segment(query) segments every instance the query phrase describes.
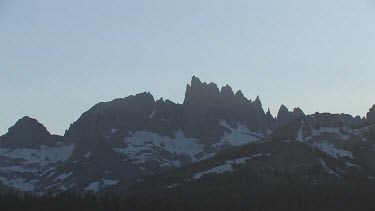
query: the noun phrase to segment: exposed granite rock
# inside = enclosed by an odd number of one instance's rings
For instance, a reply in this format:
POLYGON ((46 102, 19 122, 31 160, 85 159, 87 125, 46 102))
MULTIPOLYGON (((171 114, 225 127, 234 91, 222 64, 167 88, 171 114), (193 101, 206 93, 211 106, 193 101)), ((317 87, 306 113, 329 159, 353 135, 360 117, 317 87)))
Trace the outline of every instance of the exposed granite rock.
POLYGON ((282 126, 291 122, 297 119, 301 118, 305 116, 304 112, 299 108, 295 108, 291 113, 285 105, 281 105, 281 106, 278 113, 277 117, 277 121, 279 126, 282 126))
POLYGON ((366 117, 369 123, 375 123, 375 105, 373 105, 372 108, 370 108, 368 113, 367 113, 366 117))

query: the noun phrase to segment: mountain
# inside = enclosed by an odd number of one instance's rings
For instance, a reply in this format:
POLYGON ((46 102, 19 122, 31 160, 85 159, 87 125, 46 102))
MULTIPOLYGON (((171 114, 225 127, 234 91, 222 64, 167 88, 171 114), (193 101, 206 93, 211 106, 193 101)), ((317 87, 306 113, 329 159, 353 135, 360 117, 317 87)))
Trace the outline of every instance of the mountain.
POLYGON ((363 208, 367 206, 375 185, 375 152, 374 148, 375 140, 367 135, 368 128, 354 129, 334 115, 326 113, 316 113, 299 119, 280 127, 264 140, 255 144, 248 144, 222 153, 210 159, 169 172, 140 179, 123 181, 113 188, 105 191, 132 198, 145 199, 167 199, 180 205, 200 210, 210 209, 227 210, 235 209, 258 210, 323 210, 354 210, 362 204, 363 208))
POLYGON ((226 182, 221 176, 230 177, 240 174, 245 177, 251 175, 261 178, 265 182, 285 184, 282 176, 280 181, 279 174, 286 171, 292 176, 307 184, 326 184, 348 178, 352 180, 371 181, 375 175, 373 171, 373 143, 375 136, 373 121, 374 106, 365 119, 344 114, 319 114, 306 115, 299 107, 289 111, 283 104, 275 118, 269 110, 265 113, 259 96, 254 100, 247 99, 240 91, 235 92, 227 85, 219 89, 216 84, 202 82, 195 75, 186 88, 184 103, 179 104, 163 99, 157 100, 148 92, 96 104, 70 125, 63 136, 51 135, 44 126, 34 119, 25 117, 18 121, 4 136, 0 137, 0 174, 1 190, 14 189, 41 194, 54 194, 66 191, 83 193, 88 192, 103 193, 108 192, 133 193, 134 187, 141 187, 138 192, 142 192, 142 186, 157 193, 175 189, 167 187, 182 187, 193 190, 199 186, 193 185, 212 177, 214 181, 226 182), (236 172, 246 166, 248 170, 236 172))
POLYGON ((15 125, 9 129, 8 133, 1 137, 2 141, 0 143, 4 146, 11 148, 24 147, 30 147, 30 148, 41 145, 53 145, 60 137, 55 136, 51 136, 51 135, 44 126, 34 119, 26 116, 21 119, 17 121, 15 125))
MULTIPOLYGON (((200 180, 211 179, 221 184, 226 184, 224 179, 233 175, 238 175, 237 170, 253 171, 255 175, 269 182, 284 182, 277 177, 286 172, 294 177, 299 177, 297 181, 309 184, 325 184, 347 182, 360 182, 367 181, 375 184, 375 151, 374 147, 375 139, 368 136, 369 128, 353 129, 334 115, 326 113, 316 113, 290 123, 277 129, 265 139, 255 144, 248 144, 221 153, 213 158, 160 175, 157 179, 153 176, 148 182, 153 183, 155 189, 174 189, 170 187, 188 186, 200 180)), ((128 180, 125 184, 119 183, 118 190, 128 190, 131 186, 128 180)), ((250 174, 239 174, 246 177, 250 174)), ((134 184, 139 184, 137 179, 134 184)), ((124 194, 128 191, 120 191, 124 194)), ((250 180, 248 185, 253 184, 250 180)))
POLYGON ((75 144, 68 141, 63 137, 50 134, 45 127, 36 120, 28 117, 24 117, 17 122, 5 135, 0 137, 0 181, 4 186, 22 191, 34 191, 39 186, 45 183, 44 178, 49 176, 61 165, 68 160, 75 148, 75 144))
MULTIPOLYGON (((258 142, 266 136, 270 130, 267 123, 267 117, 263 110, 259 98, 253 101, 246 99, 240 91, 233 93, 231 87, 226 86, 219 90, 215 84, 202 83, 198 78, 193 77, 190 85, 187 86, 184 103, 178 104, 162 99, 156 101, 150 93, 143 93, 103 103, 99 103, 87 111, 75 122, 69 128, 63 137, 53 136, 40 124, 35 121, 24 121, 27 117, 19 121, 23 124, 17 124, 1 139, 4 146, 8 143, 32 143, 34 148, 45 153, 46 146, 57 148, 69 147, 69 151, 64 158, 53 166, 48 166, 48 172, 43 169, 37 175, 33 172, 24 177, 13 176, 14 171, 8 169, 9 175, 3 175, 8 181, 21 179, 33 184, 27 190, 43 194, 48 192, 73 191, 83 192, 88 191, 97 191, 106 187, 116 185, 119 181, 167 171, 212 157, 219 152, 248 143, 258 142), (30 127, 35 134, 23 133, 30 127), (26 138, 21 137, 17 138, 16 134, 23 134, 26 138), (40 183, 35 180, 44 181, 40 183), (51 141, 54 137, 55 142, 51 141)), ((8 182, 8 186, 19 189, 18 185, 8 182)), ((27 145, 19 144, 15 150, 23 149, 27 145)), ((18 164, 12 163, 12 168, 16 168, 18 164)))

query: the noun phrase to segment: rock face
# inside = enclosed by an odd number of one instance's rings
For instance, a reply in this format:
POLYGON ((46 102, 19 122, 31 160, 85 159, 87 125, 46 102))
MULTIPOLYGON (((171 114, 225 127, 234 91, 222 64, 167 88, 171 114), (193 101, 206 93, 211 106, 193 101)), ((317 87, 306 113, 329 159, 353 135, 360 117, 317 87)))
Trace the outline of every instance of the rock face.
POLYGON ((367 114, 367 116, 366 116, 369 123, 375 123, 375 105, 373 105, 372 108, 370 108, 369 112, 367 114))
MULTIPOLYGON (((184 199, 190 196, 195 196, 200 193, 206 193, 197 197, 198 202, 204 195, 213 192, 226 193, 227 198, 241 190, 239 196, 245 193, 249 188, 261 184, 255 193, 257 195, 268 187, 279 187, 283 183, 289 191, 291 186, 297 185, 304 192, 308 187, 338 184, 338 186, 349 184, 354 186, 358 184, 375 184, 375 157, 374 140, 367 139, 368 127, 354 129, 335 114, 323 113, 316 113, 295 120, 276 129, 265 141, 235 149, 209 160, 194 164, 180 170, 176 170, 162 175, 146 179, 145 183, 133 181, 134 186, 128 182, 120 184, 111 191, 122 193, 143 195, 152 192, 157 196, 170 193, 184 199)), ((248 197, 241 202, 243 203, 252 197, 248 197)))
POLYGON ((36 120, 26 116, 19 120, 17 122, 13 127, 9 128, 8 133, 2 137, 0 143, 2 146, 13 147, 29 147, 38 146, 43 144, 45 145, 49 145, 53 144, 53 138, 46 128, 36 120))
POLYGON ((269 108, 266 114, 266 119, 267 125, 269 129, 268 133, 272 132, 272 130, 274 130, 277 126, 277 119, 273 117, 270 111, 270 110, 269 108))
POLYGON ((282 105, 281 106, 278 113, 277 118, 278 126, 282 126, 300 118, 304 117, 305 115, 303 111, 299 108, 295 108, 294 110, 290 112, 286 106, 282 105))
POLYGON ((366 124, 366 120, 365 118, 361 118, 360 116, 353 117, 352 115, 346 114, 336 114, 337 118, 338 118, 343 121, 345 122, 352 127, 360 127, 362 125, 366 124))
POLYGON ((197 138, 205 142, 209 142, 214 138, 218 138, 225 134, 221 126, 217 124, 220 120, 225 120, 229 122, 237 122, 247 126, 251 131, 266 135, 268 127, 265 114, 258 96, 254 102, 244 97, 241 91, 234 93, 228 84, 219 91, 216 84, 210 83, 211 84, 202 83, 198 78, 193 77, 191 84, 187 86, 184 102, 182 106, 183 112, 182 119, 183 117, 183 128, 188 136, 197 138))
POLYGON ((228 85, 219 89, 216 84, 202 82, 194 76, 186 89, 184 104, 177 104, 171 101, 162 99, 157 100, 149 93, 143 93, 107 102, 97 104, 81 115, 79 119, 71 125, 63 137, 51 135, 44 126, 33 119, 25 117, 10 128, 8 133, 0 138, 0 182, 7 187, 44 194, 50 192, 55 193, 67 190, 81 192, 91 191, 96 192, 115 185, 121 181, 136 179, 146 175, 165 172, 169 170, 208 159, 225 150, 253 143, 263 143, 271 137, 294 139, 309 143, 307 137, 322 133, 332 127, 338 139, 361 140, 370 134, 368 129, 350 131, 350 125, 336 116, 327 114, 317 114, 306 117, 302 110, 297 108, 290 112, 285 106, 281 106, 276 119, 269 110, 265 114, 259 96, 253 101, 246 98, 241 91, 234 92, 228 85))

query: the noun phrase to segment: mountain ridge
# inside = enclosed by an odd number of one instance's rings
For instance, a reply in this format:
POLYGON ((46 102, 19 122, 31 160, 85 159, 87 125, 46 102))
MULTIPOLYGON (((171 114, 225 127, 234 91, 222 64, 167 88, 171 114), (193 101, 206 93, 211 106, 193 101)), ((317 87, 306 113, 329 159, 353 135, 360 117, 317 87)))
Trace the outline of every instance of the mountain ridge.
POLYGON ((55 193, 66 191, 81 192, 91 191, 96 192, 115 186, 123 181, 127 181, 155 174, 165 174, 172 170, 207 161, 224 152, 250 145, 262 145, 272 139, 279 139, 283 141, 298 140, 304 145, 315 149, 322 148, 345 154, 348 149, 354 156, 353 145, 367 146, 362 140, 374 140, 375 130, 372 126, 375 109, 371 108, 366 118, 355 117, 345 114, 316 114, 307 115, 298 107, 290 111, 282 104, 275 118, 268 109, 266 113, 258 95, 253 101, 246 98, 240 90, 235 93, 229 85, 223 86, 220 90, 215 83, 201 82, 199 78, 193 76, 190 84, 186 86, 185 98, 182 104, 175 103, 169 100, 160 99, 156 100, 150 92, 145 92, 123 98, 118 98, 111 101, 98 103, 85 112, 68 128, 63 136, 51 135, 45 127, 34 119, 27 117, 23 118, 10 128, 8 133, 0 137, 0 182, 7 187, 40 194, 55 193), (315 136, 328 138, 328 143, 315 140, 315 136), (339 140, 344 138, 350 140, 347 145, 339 140), (306 136, 313 137, 307 141, 306 136), (310 126, 306 129, 308 121, 310 126))

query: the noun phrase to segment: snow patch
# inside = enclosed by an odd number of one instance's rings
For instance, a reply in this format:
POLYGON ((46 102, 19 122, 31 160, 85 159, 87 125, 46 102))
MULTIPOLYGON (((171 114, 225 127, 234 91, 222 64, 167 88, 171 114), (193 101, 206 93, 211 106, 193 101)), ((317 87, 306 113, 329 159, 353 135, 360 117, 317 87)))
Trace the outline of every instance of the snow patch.
POLYGON ((167 188, 172 189, 177 187, 181 185, 179 183, 175 183, 175 184, 168 185, 167 188))
MULTIPOLYGON (((67 181, 64 180, 72 175, 72 172, 68 174, 63 173, 65 174, 60 175, 59 182, 50 185, 43 189, 48 189, 52 187, 55 187, 55 189, 57 185, 61 185, 60 186, 56 188, 62 191, 66 191, 76 185, 75 184, 74 182, 76 179, 75 177, 67 181)), ((58 179, 53 180, 54 181, 58 179)))
POLYGON ((328 174, 332 174, 338 177, 339 178, 341 178, 341 176, 334 171, 330 169, 329 169, 324 160, 320 158, 320 160, 319 158, 321 164, 328 174))
POLYGON ((89 158, 91 156, 91 152, 89 152, 84 155, 85 158, 89 158))
POLYGON ((58 180, 62 181, 71 176, 72 174, 73 176, 73 172, 69 172, 71 173, 64 173, 57 177, 53 179, 53 181, 57 181, 58 180))
POLYGON ((118 131, 120 130, 118 129, 111 129, 111 135, 112 135, 118 131))
MULTIPOLYGON (((60 191, 65 191, 75 186, 75 183, 71 183, 70 185, 64 184, 66 185, 61 185, 58 189, 62 190, 60 191)), ((70 180, 69 182, 71 182, 70 180)))
POLYGON ((174 161, 163 159, 164 163, 163 163, 159 166, 164 167, 171 167, 180 166, 180 161, 174 161))
POLYGON ((351 152, 349 151, 347 151, 337 148, 332 144, 325 141, 320 142, 322 143, 318 143, 316 142, 312 143, 312 146, 319 150, 336 159, 337 159, 340 157, 348 157, 352 159, 353 159, 353 156, 351 152))
POLYGON ((34 173, 38 171, 38 169, 28 168, 26 168, 22 166, 11 166, 9 167, 1 167, 0 170, 2 172, 11 173, 11 172, 28 173, 34 173))
MULTIPOLYGON (((156 157, 151 154, 158 150, 166 151, 172 154, 181 155, 185 154, 189 156, 194 161, 198 160, 196 156, 203 151, 203 145, 199 144, 197 140, 190 138, 186 138, 182 130, 181 129, 174 133, 175 138, 171 138, 166 136, 161 136, 155 133, 144 131, 138 131, 130 135, 132 136, 127 138, 123 141, 128 145, 126 148, 115 148, 114 150, 119 153, 126 154, 129 158, 134 159, 139 163, 144 163, 156 157)), ((174 163, 178 166, 179 166, 179 163, 174 163)))
MULTIPOLYGON (((204 175, 209 174, 221 174, 225 172, 230 172, 234 171, 233 166, 241 164, 245 164, 247 160, 250 160, 257 157, 263 156, 266 154, 258 153, 260 154, 255 154, 249 157, 245 157, 234 160, 232 160, 226 161, 226 163, 222 165, 214 167, 208 170, 196 173, 192 178, 196 180, 202 178, 204 175)), ((265 155, 269 156, 270 154, 268 153, 265 155)))
POLYGON ((221 174, 225 172, 231 172, 233 171, 232 164, 231 162, 227 162, 226 164, 218 166, 215 167, 205 171, 197 173, 193 176, 193 179, 200 179, 203 175, 208 174, 214 173, 215 174, 221 174))
POLYGON ((101 189, 106 187, 111 186, 118 184, 119 181, 117 180, 102 179, 101 181, 96 181, 89 184, 85 189, 86 192, 89 191, 96 193, 97 192, 101 189))
POLYGON ((303 128, 304 122, 302 122, 302 123, 297 136, 297 141, 303 142, 304 141, 303 136, 303 128))
POLYGON ((87 191, 96 192, 99 190, 100 183, 98 182, 93 182, 91 183, 87 186, 85 190, 87 191))
POLYGON ((14 149, 10 149, 0 148, 1 156, 13 159, 21 159, 23 160, 22 164, 37 164, 40 166, 44 166, 48 164, 66 161, 72 154, 72 153, 76 145, 72 144, 62 145, 60 142, 60 145, 56 147, 49 147, 42 144, 39 149, 19 148, 14 149))
POLYGON ((112 180, 106 179, 102 179, 103 182, 105 186, 112 186, 117 184, 120 182, 117 180, 112 180))
POLYGON ((345 161, 345 165, 349 167, 355 167, 362 168, 360 166, 347 161, 346 163, 345 161))
POLYGON ((22 178, 17 178, 19 177, 13 178, 7 178, 0 176, 0 182, 1 182, 5 185, 16 189, 20 191, 33 191, 35 188, 35 183, 39 181, 35 179, 29 181, 22 178))
MULTIPOLYGON (((323 134, 333 134, 342 140, 345 140, 343 141, 350 139, 350 136, 342 133, 339 128, 333 127, 322 127, 318 130, 313 129, 312 132, 312 136, 319 136, 323 134)), ((313 137, 309 137, 309 141, 311 138, 313 137)))
POLYGON ((148 119, 152 119, 156 113, 158 111, 154 110, 149 116, 148 119))
POLYGON ((256 142, 265 137, 262 134, 258 133, 251 132, 246 126, 236 122, 237 128, 233 128, 224 120, 219 120, 219 125, 230 130, 230 133, 225 132, 225 133, 221 140, 217 143, 212 146, 216 147, 220 147, 226 144, 228 144, 232 146, 240 146, 249 143, 251 143, 256 142))

